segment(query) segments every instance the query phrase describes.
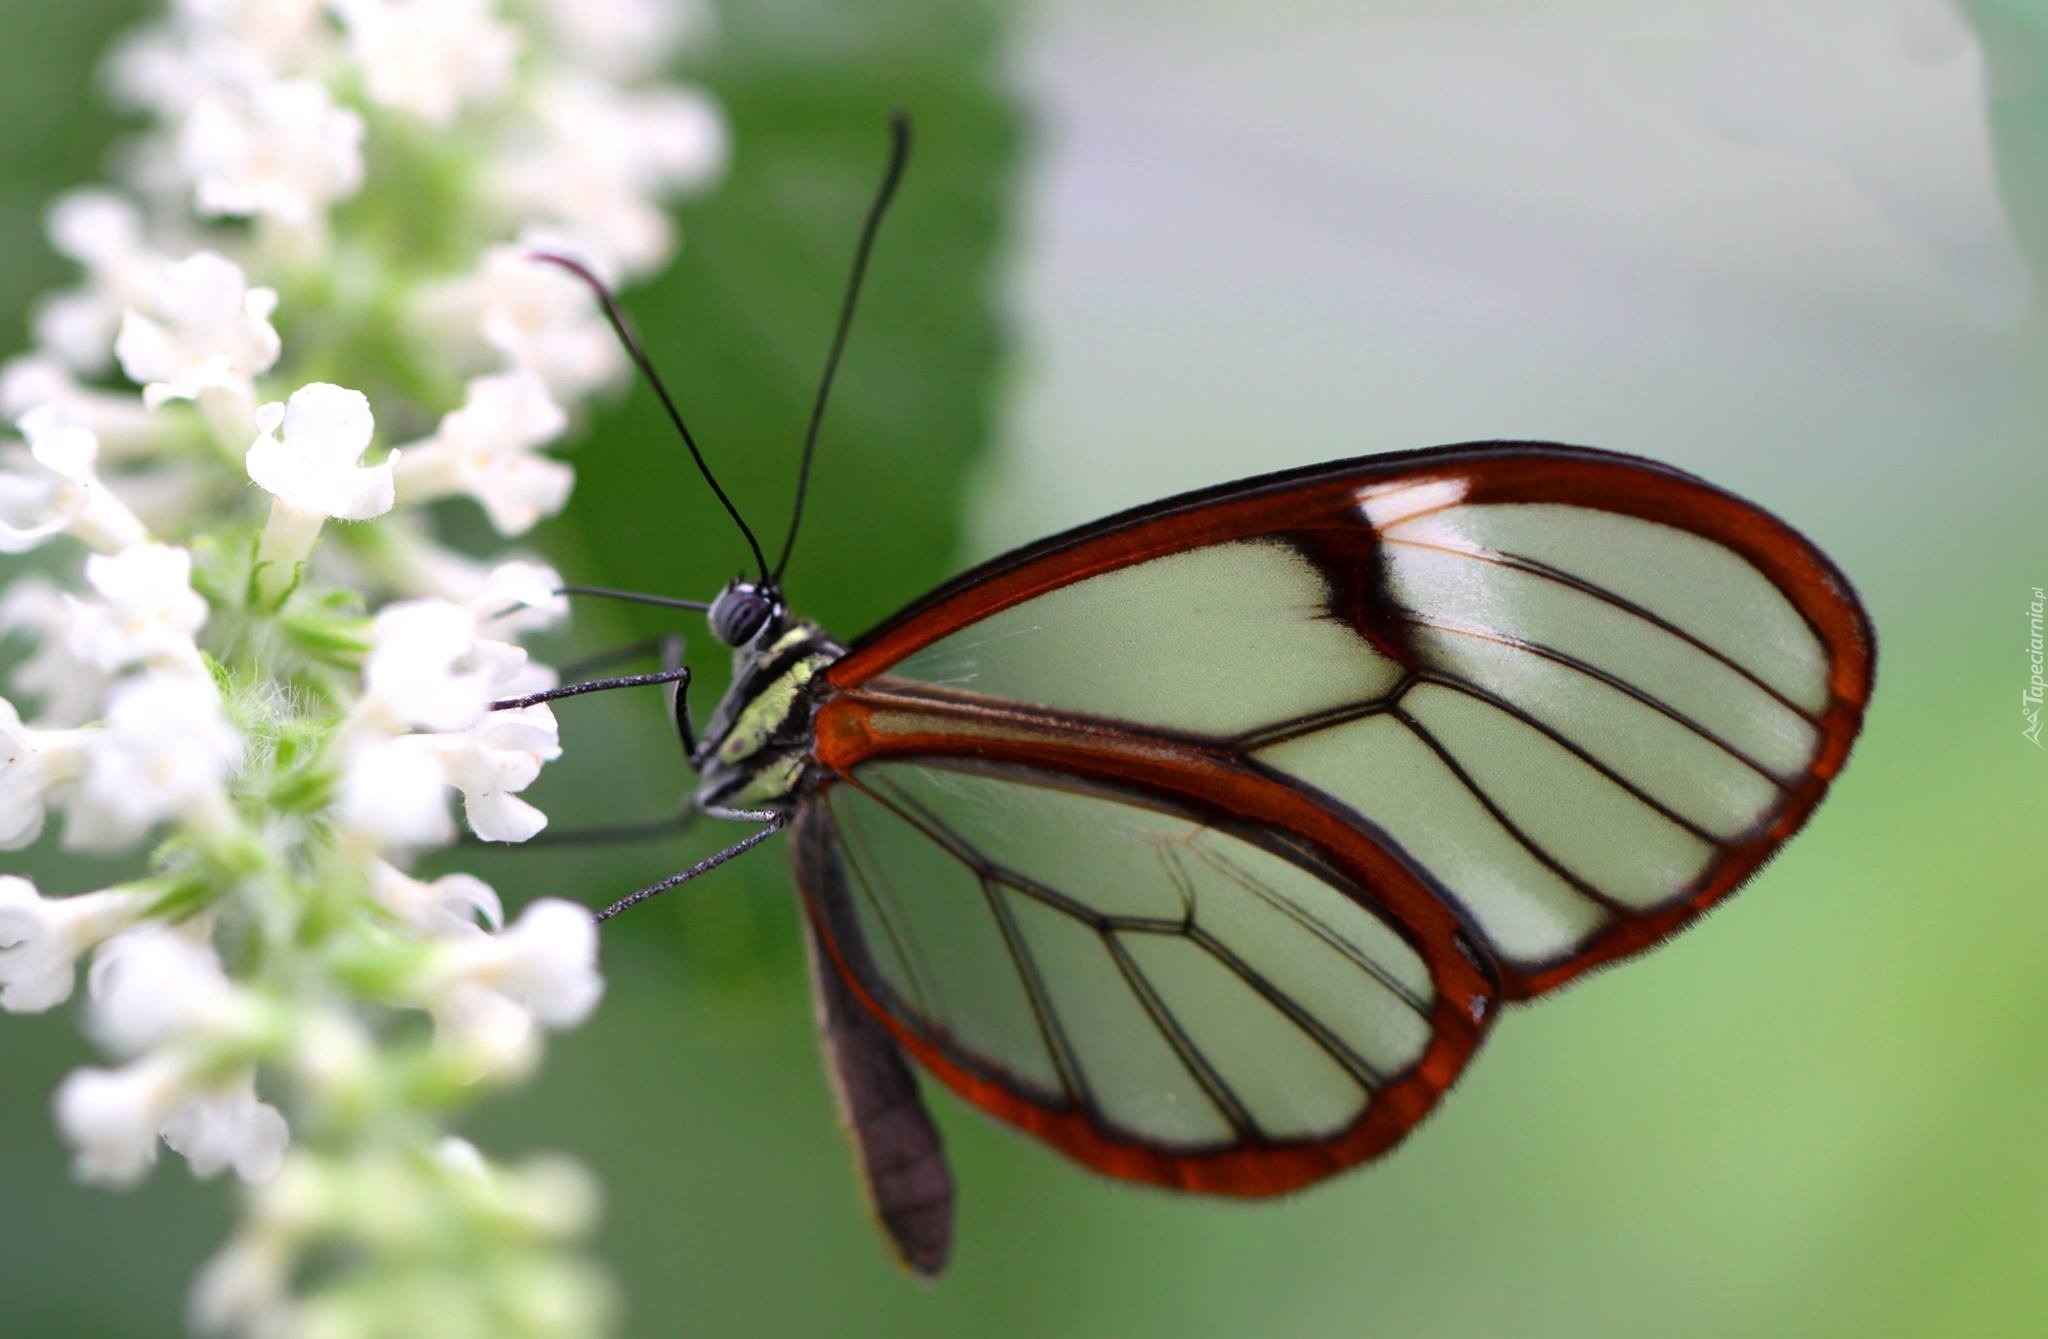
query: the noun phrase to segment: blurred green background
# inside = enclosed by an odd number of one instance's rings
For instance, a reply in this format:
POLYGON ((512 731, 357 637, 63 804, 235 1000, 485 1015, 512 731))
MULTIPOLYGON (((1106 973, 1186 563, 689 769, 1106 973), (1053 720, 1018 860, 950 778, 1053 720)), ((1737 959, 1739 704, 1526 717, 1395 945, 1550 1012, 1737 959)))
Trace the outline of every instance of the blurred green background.
MULTIPOLYGON (((1387 1162, 1277 1205, 1198 1203, 1101 1182, 937 1097, 963 1193, 955 1269, 931 1290, 900 1277, 865 1222, 814 1053, 784 862, 766 852, 617 923, 604 940, 609 997, 593 1023, 558 1042, 536 1087, 485 1109, 471 1131, 495 1151, 564 1147, 594 1163, 610 1194, 600 1250, 623 1278, 633 1335, 2036 1335, 2048 1331, 2048 1063, 2048 756, 2019 737, 2028 592, 2048 581, 2048 10, 2036 0, 1556 3, 1057 0, 1028 9, 935 1, 733 0, 698 72, 725 97, 736 133, 732 179, 687 215, 684 259, 630 302, 744 509, 778 528, 812 381, 890 105, 917 115, 921 154, 883 245, 824 443, 814 510, 790 579, 800 606, 848 636, 974 557, 1133 502, 1262 469, 1370 451, 1493 436, 1546 437, 1632 450, 1692 468, 1792 519, 1857 580, 1884 640, 1866 739, 1816 822, 1733 906, 1647 960, 1509 1018, 1438 1118, 1387 1162)), ((174 1334, 187 1280, 227 1227, 230 1197, 168 1165, 131 1197, 73 1188, 47 1117, 47 1093, 84 1050, 66 1016, 0 1025, 0 1335, 174 1334)), ((115 126, 82 97, 95 54, 135 6, 5 0, 0 75, 0 312, 67 277, 39 239, 39 209, 56 189, 94 177, 115 126)), ((643 392, 600 413, 579 451, 577 500, 539 541, 577 579, 702 595, 737 568, 741 550, 687 473, 643 392)), ((535 795, 561 826, 666 808, 684 784, 658 701, 566 706, 567 753, 535 795)), ((678 866, 691 847, 494 854, 476 866, 516 903, 547 892, 597 903, 678 866)), ((600 609, 557 652, 617 642, 661 622, 600 609)))

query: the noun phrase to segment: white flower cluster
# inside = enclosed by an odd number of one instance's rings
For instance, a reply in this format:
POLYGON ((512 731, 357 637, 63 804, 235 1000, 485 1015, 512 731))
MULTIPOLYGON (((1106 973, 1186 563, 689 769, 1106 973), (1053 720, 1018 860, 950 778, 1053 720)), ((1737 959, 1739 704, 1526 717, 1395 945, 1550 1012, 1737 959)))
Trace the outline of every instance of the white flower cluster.
POLYGON ((51 840, 73 850, 135 854, 136 879, 52 897, 18 874, 0 875, 0 1010, 39 1013, 70 999, 83 966, 88 1032, 116 1063, 73 1073, 55 1094, 55 1117, 82 1180, 132 1185, 168 1145, 202 1177, 231 1169, 250 1184, 247 1220, 194 1290, 193 1323, 210 1333, 402 1333, 389 1307, 431 1293, 450 1329, 505 1334, 592 1334, 608 1312, 602 1279, 561 1250, 592 1218, 595 1196, 574 1167, 495 1168, 444 1126, 480 1089, 530 1072, 542 1031, 581 1023, 600 997, 594 926, 585 908, 544 899, 508 926, 492 889, 462 873, 423 881, 407 868, 456 837, 451 800, 480 839, 523 842, 547 821, 522 795, 561 746, 549 707, 489 708, 556 682, 519 641, 565 615, 557 574, 536 561, 464 556, 434 539, 434 510, 469 498, 501 536, 517 537, 564 506, 574 474, 542 451, 563 437, 579 402, 620 375, 624 362, 587 292, 529 252, 544 244, 619 280, 651 273, 675 250, 665 199, 706 186, 722 170, 725 130, 712 102, 653 76, 699 24, 670 0, 171 0, 170 14, 124 39, 109 63, 109 87, 150 126, 126 151, 120 185, 67 194, 48 213, 50 241, 82 274, 33 310, 34 350, 0 367, 0 413, 20 434, 0 444, 0 631, 18 653, 0 716, 0 850, 51 840), (302 1253, 339 1246, 358 1270, 299 1289, 302 1253))

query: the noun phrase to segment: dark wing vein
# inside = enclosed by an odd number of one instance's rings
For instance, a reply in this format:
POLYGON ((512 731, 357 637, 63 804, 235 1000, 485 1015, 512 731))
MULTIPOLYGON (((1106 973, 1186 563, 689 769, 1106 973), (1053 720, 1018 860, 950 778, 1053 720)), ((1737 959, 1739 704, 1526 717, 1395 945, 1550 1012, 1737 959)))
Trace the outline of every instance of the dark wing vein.
POLYGON ((1632 914, 1629 908, 1595 887, 1566 866, 1530 836, 1511 818, 1447 747, 1411 715, 1397 707, 1392 714, 1423 742, 1508 835, 1533 858, 1579 893, 1614 915, 1625 916, 1632 914))
POLYGON ((1320 710, 1258 727, 1228 739, 1229 746, 1239 752, 1250 752, 1368 717, 1382 711, 1401 698, 1420 680, 1412 673, 1404 673, 1389 690, 1372 698, 1320 710))
POLYGON ((1187 937, 1284 1015, 1370 1093, 1384 1085, 1386 1077, 1379 1068, 1357 1054, 1325 1025, 1233 951, 1223 941, 1196 924, 1187 931, 1187 937))
POLYGON ((1079 1102, 1101 1124, 1101 1116, 1083 1076, 1069 1040, 1048 995, 1043 978, 999 887, 990 876, 984 875, 977 879, 991 913, 1000 929, 1003 942, 1022 983, 1043 1040, 1060 1074, 1063 1087, 1070 1099, 1079 1102))
POLYGON ((1583 746, 1560 731, 1538 719, 1516 704, 1460 678, 1432 674, 1427 681, 1461 693, 1504 712, 1565 750, 1608 782, 1651 811, 1711 847, 1721 850, 1727 844, 1703 827, 1664 804, 1593 755, 1583 746))
MULTIPOLYGON (((1664 716, 1722 751, 1766 780, 1781 793, 1789 790, 1787 783, 1767 768, 1707 727, 1666 702, 1618 677, 1564 652, 1496 630, 1464 626, 1426 618, 1412 611, 1403 611, 1401 617, 1413 626, 1489 642, 1536 656, 1576 671, 1621 693, 1664 716)), ((1433 669, 1432 677, 1442 673, 1433 669)))
POLYGON ((1564 585, 1647 623, 1695 648, 1735 673, 1811 725, 1819 726, 1820 716, 1794 702, 1754 672, 1723 651, 1658 614, 1608 588, 1537 559, 1505 551, 1482 550, 1381 535, 1385 543, 1456 556, 1520 572, 1564 585))
MULTIPOLYGON (((887 937, 899 961, 903 963, 908 982, 915 999, 911 1002, 920 1014, 928 1018, 939 1017, 943 1006, 930 965, 923 961, 921 947, 913 937, 907 945, 895 922, 901 915, 900 908, 885 904, 879 885, 862 866, 862 859, 855 849, 856 837, 864 844, 866 834, 855 834, 850 825, 841 821, 838 814, 829 814, 834 827, 841 835, 846 865, 887 937)), ((881 863, 869 850, 865 857, 879 874, 881 863)))
POLYGON ((1182 1063, 1231 1126, 1241 1142, 1258 1139, 1258 1129, 1248 1110, 1222 1075, 1214 1069, 1200 1049, 1187 1034, 1114 933, 1102 933, 1102 940, 1128 986, 1158 1030, 1168 1041, 1182 1063))
POLYGON ((1426 1020, 1431 1017, 1431 1007, 1385 969, 1305 909, 1273 890, 1219 853, 1205 850, 1196 856, 1219 873, 1247 890, 1277 912, 1287 917, 1385 987, 1413 1011, 1426 1020))

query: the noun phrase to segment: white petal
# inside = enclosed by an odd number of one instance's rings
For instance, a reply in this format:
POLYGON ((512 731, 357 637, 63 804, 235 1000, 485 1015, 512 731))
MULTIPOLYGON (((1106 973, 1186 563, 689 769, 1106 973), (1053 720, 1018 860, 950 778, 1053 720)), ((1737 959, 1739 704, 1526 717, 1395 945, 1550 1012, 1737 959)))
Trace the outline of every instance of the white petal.
POLYGON ((340 824, 387 848, 413 849, 444 845, 456 836, 445 798, 445 773, 437 753, 419 736, 362 743, 349 753, 338 789, 336 812, 340 824))
POLYGON ((490 569, 477 592, 465 602, 483 632, 503 638, 554 625, 568 616, 568 598, 560 592, 563 582, 559 573, 547 564, 513 559, 490 569))
POLYGON ((363 122, 355 113, 336 107, 325 87, 310 79, 284 79, 262 85, 239 96, 222 91, 202 97, 190 110, 178 140, 184 171, 196 182, 195 203, 200 214, 233 216, 271 215, 288 224, 302 224, 328 204, 353 193, 361 183, 363 122))
POLYGON ((289 1143, 289 1127, 279 1110, 256 1099, 252 1075, 225 1088, 191 1099, 164 1123, 161 1134, 166 1144, 186 1158, 195 1176, 208 1178, 231 1166, 244 1181, 265 1181, 276 1174, 289 1143))
POLYGON ((174 1036, 227 1023, 235 1007, 235 991, 210 944, 181 929, 147 926, 106 940, 97 954, 88 978, 94 1032, 116 1053, 133 1055, 160 1044, 174 1036))
POLYGON ((232 1333, 252 1335, 280 1335, 288 1332, 286 1301, 290 1270, 297 1256, 287 1235, 271 1231, 240 1233, 203 1265, 193 1285, 187 1312, 189 1327, 197 1333, 232 1333))
POLYGON ((183 1100, 185 1077, 177 1063, 160 1054, 146 1057, 118 1070, 84 1069, 73 1071, 59 1086, 52 1101, 60 1133, 75 1146, 74 1173, 82 1181, 122 1188, 137 1183, 155 1161, 158 1131, 183 1100))
POLYGON ((539 1059, 539 1045, 534 1017, 525 1007, 497 991, 473 984, 462 984, 439 994, 431 1004, 438 1042, 459 1055, 477 1078, 517 1079, 529 1074, 539 1059))
POLYGON ((540 1021, 554 1028, 572 1027, 586 1019, 604 993, 596 968, 598 938, 595 921, 588 909, 563 900, 544 899, 529 906, 516 922, 493 941, 498 956, 492 973, 497 988, 528 1006, 540 1021))
MULTIPOLYGON (((14 667, 13 684, 41 701, 40 721, 45 725, 76 725, 96 716, 109 679, 104 672, 72 655, 67 644, 71 633, 75 600, 48 582, 32 576, 15 580, 0 598, 0 635, 18 634, 33 647, 29 656, 14 667)), ((10 833, 20 829, 0 815, 0 848, 6 847, 10 833)))
POLYGON ((36 730, 23 726, 14 705, 0 697, 0 849, 15 849, 33 842, 43 827, 46 806, 54 792, 76 780, 87 769, 90 741, 89 732, 36 730))
POLYGON ((474 618, 466 609, 445 600, 395 602, 379 612, 373 624, 373 648, 365 664, 365 684, 371 698, 406 724, 434 730, 461 730, 482 719, 493 696, 493 674, 481 655, 474 618))
POLYGON ((209 679, 183 672, 153 671, 120 684, 109 697, 105 730, 85 735, 86 772, 68 800, 65 843, 75 849, 114 850, 138 840, 157 822, 176 817, 195 817, 210 813, 221 803, 226 781, 242 757, 243 741, 226 720, 217 690, 209 679))
POLYGON ((292 508, 310 515, 353 520, 368 519, 389 510, 396 496, 390 459, 375 467, 362 467, 359 463, 370 442, 375 423, 367 400, 360 392, 326 383, 313 383, 296 390, 286 406, 264 405, 256 415, 260 434, 244 457, 250 478, 292 508))
POLYGON ((546 827, 547 816, 536 807, 512 794, 496 789, 464 791, 464 816, 475 835, 485 841, 502 842, 522 842, 530 839, 546 827))
POLYGON ((353 53, 364 72, 370 97, 380 104, 401 109, 437 126, 447 123, 462 104, 487 101, 507 90, 520 44, 516 31, 493 18, 486 0, 337 0, 336 7, 348 31, 353 53))
POLYGON ((250 289, 240 268, 215 252, 201 251, 161 267, 143 310, 128 312, 115 345, 116 356, 129 379, 145 385, 145 398, 154 406, 172 399, 196 399, 207 389, 221 389, 245 400, 253 396, 252 379, 275 363, 281 349, 278 334, 268 319, 276 298, 266 289, 250 289))
POLYGON ((283 436, 334 465, 353 465, 360 461, 371 440, 374 422, 368 401, 362 392, 318 381, 302 387, 291 396, 282 419, 283 436))
POLYGON ((477 933, 479 919, 493 931, 503 926, 502 903, 493 889, 479 878, 463 873, 448 874, 429 883, 417 879, 380 860, 372 865, 372 890, 380 903, 401 919, 418 928, 440 934, 477 933))
POLYGON ((194 637, 207 616, 207 604, 190 586, 191 554, 186 548, 142 543, 114 555, 93 555, 86 560, 86 580, 103 598, 103 602, 72 602, 68 647, 71 654, 104 672, 151 660, 167 666, 197 667, 198 660, 194 637))
POLYGON ((131 203, 112 192, 98 189, 79 189, 57 197, 46 214, 45 227, 53 249, 87 267, 110 267, 122 264, 144 250, 142 215, 131 203))

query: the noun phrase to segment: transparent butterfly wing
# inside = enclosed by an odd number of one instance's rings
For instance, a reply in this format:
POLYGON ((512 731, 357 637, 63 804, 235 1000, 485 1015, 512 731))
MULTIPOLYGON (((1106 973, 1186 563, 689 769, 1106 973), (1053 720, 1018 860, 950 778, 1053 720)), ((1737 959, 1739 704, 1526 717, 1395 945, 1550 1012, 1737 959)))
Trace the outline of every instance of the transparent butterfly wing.
POLYGON ((958 1089, 1030 1129, 1031 1112, 1058 1111, 1112 1143, 1195 1160, 1290 1147, 1356 1152, 1392 1141, 1356 1132, 1421 1116, 1469 1055, 1494 994, 1523 999, 1636 951, 1685 924, 1746 879, 1807 817, 1846 757, 1870 689, 1875 643, 1851 588, 1820 552, 1771 515, 1680 472, 1628 457, 1537 444, 1494 444, 1340 463, 1176 499, 1034 546, 952 583, 861 642, 828 673, 834 692, 819 711, 815 854, 838 865, 855 914, 839 917, 869 1001, 958 1089), (1409 948, 1335 974, 1329 940, 1301 941, 1304 908, 1335 901, 1409 948), (1035 824, 1024 869, 993 852, 1035 824), (1194 887, 1197 913, 1176 931, 1166 913, 1194 887), (1075 1019, 1117 1017, 1095 1044, 1075 1019), (1111 892, 1153 920, 1117 921, 1111 892), (1203 1019, 1193 1047, 1176 1035, 1189 1011, 1203 1019), (1241 1073, 1209 1057, 1242 1042, 1241 1073), (1141 1095, 1100 1096, 1103 1082, 1133 1084, 1141 1095))
POLYGON ((823 789, 803 811, 795 837, 800 871, 822 936, 863 998, 916 1055, 957 1089, 1090 1164, 1117 1175, 1221 1193, 1271 1194, 1383 1149, 1420 1118, 1477 1043, 1489 1012, 1468 993, 1456 1008, 1439 993, 1430 964, 1352 878, 1255 827, 1233 832, 1142 793, 1080 783, 1059 773, 937 760, 872 762, 823 789))

